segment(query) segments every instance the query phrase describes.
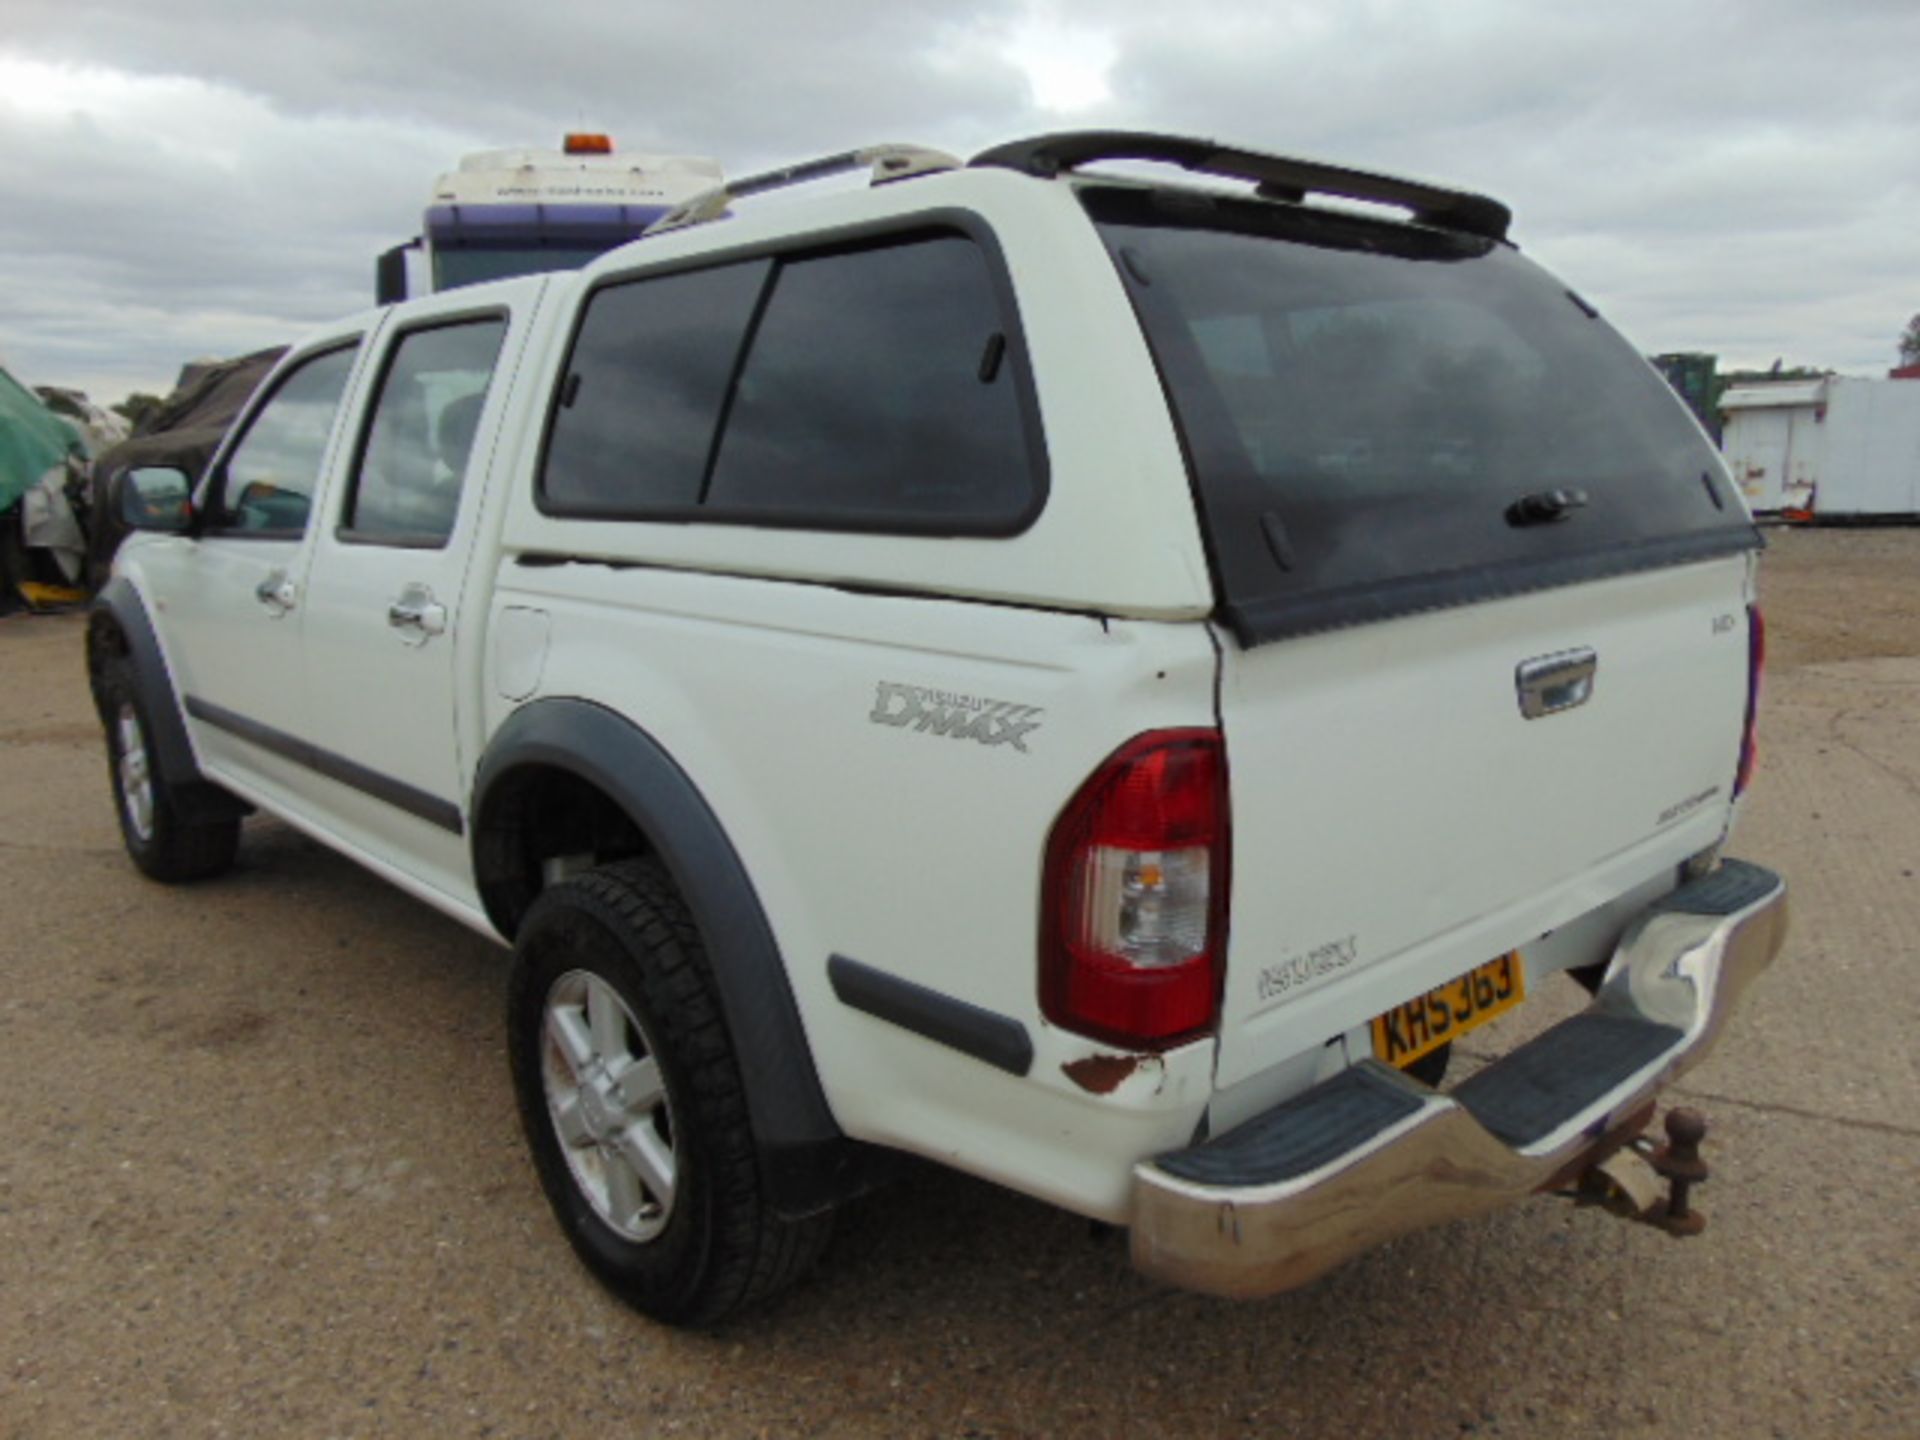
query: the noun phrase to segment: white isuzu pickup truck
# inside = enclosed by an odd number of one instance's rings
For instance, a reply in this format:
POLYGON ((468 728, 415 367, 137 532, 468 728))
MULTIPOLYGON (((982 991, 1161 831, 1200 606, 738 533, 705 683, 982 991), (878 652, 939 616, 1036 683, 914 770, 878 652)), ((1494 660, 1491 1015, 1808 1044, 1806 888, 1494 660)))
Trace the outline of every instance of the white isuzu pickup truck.
POLYGON ((146 470, 127 488, 140 528, 93 612, 87 650, 127 849, 156 880, 194 881, 229 866, 248 810, 271 812, 514 951, 508 1046, 534 1167, 573 1246, 607 1284, 652 1316, 702 1325, 774 1293, 817 1255, 833 1208, 917 1154, 1128 1230, 1135 1265, 1175 1285, 1243 1297, 1295 1288, 1384 1238, 1513 1202, 1629 1152, 1664 1084, 1703 1056, 1785 932, 1783 883, 1721 851, 1750 769, 1762 643, 1753 572, 1761 540, 1716 455, 1676 396, 1585 300, 1518 254, 1493 199, 1174 136, 1078 132, 1003 145, 967 161, 896 145, 821 160, 702 195, 582 271, 475 286, 342 320, 291 351, 202 477, 146 470), (1549 988, 1580 985, 1584 1008, 1448 1087, 1451 1042, 1549 988), (848 170, 871 176, 772 205, 748 197, 848 170))

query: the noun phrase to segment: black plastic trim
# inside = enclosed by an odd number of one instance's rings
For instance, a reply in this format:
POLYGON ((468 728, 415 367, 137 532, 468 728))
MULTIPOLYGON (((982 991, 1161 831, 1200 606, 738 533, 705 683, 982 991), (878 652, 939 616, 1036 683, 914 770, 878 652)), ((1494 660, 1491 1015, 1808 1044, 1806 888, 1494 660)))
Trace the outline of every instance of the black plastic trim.
POLYGON ((1640 1018, 1587 1011, 1565 1020, 1457 1086, 1450 1095, 1485 1128, 1510 1146, 1524 1147, 1535 1143, 1684 1040, 1682 1030, 1640 1018))
POLYGON ((1032 1040, 1023 1022, 957 999, 836 953, 828 959, 828 975, 836 996, 847 1005, 1019 1077, 1029 1074, 1034 1056, 1032 1040))
POLYGON ((1232 1188, 1277 1183, 1303 1176, 1353 1151, 1419 1110, 1426 1100, 1414 1085, 1377 1061, 1367 1059, 1220 1136, 1199 1145, 1157 1157, 1153 1164, 1170 1175, 1200 1184, 1232 1188))
POLYGON ((516 872, 518 836, 491 802, 515 771, 530 766, 556 768, 588 782, 619 805, 667 867, 700 930, 737 1055, 771 1199, 782 1215, 809 1215, 870 1188, 883 1170, 882 1152, 845 1138, 826 1103, 785 963, 753 884, 720 822, 690 777, 652 736, 613 710, 575 698, 533 701, 513 713, 494 735, 478 768, 473 794, 475 870, 490 917, 503 934, 512 935, 512 918, 501 897, 502 881, 516 872))
POLYGON ((979 153, 969 163, 973 166, 1008 168, 1046 179, 1095 161, 1128 160, 1168 163, 1189 171, 1256 182, 1264 199, 1299 201, 1309 192, 1406 208, 1416 223, 1478 235, 1492 240, 1504 240, 1512 219, 1509 207, 1490 197, 1375 173, 1222 145, 1212 140, 1148 132, 1077 131, 1055 133, 1007 143, 979 153))
POLYGON ((1714 917, 1729 916, 1756 904, 1780 888, 1782 881, 1776 873, 1753 863, 1730 858, 1724 860, 1716 870, 1673 891, 1650 907, 1651 913, 1667 912, 1714 917))
MULTIPOLYGON (((1023 321, 1003 248, 991 225, 978 213, 954 207, 939 207, 906 215, 712 249, 598 275, 577 301, 568 329, 565 356, 547 403, 533 488, 536 510, 554 519, 639 524, 691 524, 801 530, 834 533, 993 539, 1011 538, 1031 528, 1045 508, 1050 491, 1050 461, 1023 321), (760 315, 778 281, 779 261, 856 249, 942 230, 954 230, 980 246, 998 305, 1014 375, 1032 486, 1029 504, 1018 512, 959 523, 945 517, 922 520, 909 516, 814 515, 709 506, 573 507, 553 504, 545 493, 545 477, 553 430, 579 335, 594 297, 606 288, 757 259, 774 259, 750 325, 742 335, 732 374, 736 384, 760 315)), ((721 437, 720 428, 731 405, 731 386, 709 448, 705 493, 721 437)))
POLYGON ((1606 578, 1723 558, 1764 548, 1765 541, 1754 527, 1743 524, 1692 534, 1659 536, 1593 551, 1538 560, 1471 567, 1436 575, 1420 576, 1298 596, 1272 596, 1240 601, 1224 599, 1220 614, 1243 649, 1285 639, 1431 611, 1448 609, 1606 578))
POLYGON ((457 805, 341 755, 194 695, 184 697, 188 715, 381 801, 454 834, 464 834, 464 823, 457 805))
POLYGON ((89 636, 89 659, 94 662, 95 635, 104 617, 117 629, 146 700, 151 737, 161 776, 186 824, 197 824, 251 814, 251 806, 206 779, 199 769, 183 719, 174 683, 146 606, 137 588, 123 576, 115 576, 99 591, 90 607, 96 631, 89 636))

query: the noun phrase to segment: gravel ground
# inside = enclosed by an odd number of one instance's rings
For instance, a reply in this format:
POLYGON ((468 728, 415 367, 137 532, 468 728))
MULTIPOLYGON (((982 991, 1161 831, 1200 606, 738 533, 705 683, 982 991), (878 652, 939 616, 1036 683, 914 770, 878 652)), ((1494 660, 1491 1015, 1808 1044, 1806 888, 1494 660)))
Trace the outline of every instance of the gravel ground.
POLYGON ((963 1178, 928 1172, 848 1209, 823 1272, 775 1308, 709 1337, 662 1330, 609 1300, 570 1257, 522 1155, 501 1046, 505 954, 274 822, 254 821, 236 874, 175 891, 142 882, 120 853, 72 616, 0 621, 0 1301, 0 1437, 186 1435, 1146 1435, 1914 1437, 1920 1426, 1920 541, 1920 530, 1779 532, 1762 570, 1773 641, 1758 784, 1736 850, 1786 872, 1795 888, 1795 933, 1716 1056, 1680 1092, 1713 1117, 1707 1234, 1685 1244, 1550 1200, 1392 1243, 1296 1295, 1240 1306, 1156 1289, 1076 1219, 963 1178))

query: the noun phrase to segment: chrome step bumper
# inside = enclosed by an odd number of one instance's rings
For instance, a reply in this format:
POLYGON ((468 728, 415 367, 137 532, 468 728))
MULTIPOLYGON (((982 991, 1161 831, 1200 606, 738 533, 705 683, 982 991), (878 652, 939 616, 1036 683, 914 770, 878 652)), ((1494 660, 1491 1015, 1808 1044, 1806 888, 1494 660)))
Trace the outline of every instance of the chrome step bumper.
POLYGON ((1399 1234, 1509 1205, 1568 1172, 1644 1115, 1657 1092, 1709 1053, 1746 986, 1779 952, 1787 925, 1786 885, 1770 871, 1732 859, 1651 906, 1627 927, 1592 1005, 1443 1095, 1371 1059, 1218 1138, 1135 1166, 1131 1223, 1132 1262, 1145 1274, 1185 1288, 1226 1296, 1255 1297, 1299 1287, 1353 1256, 1399 1234))

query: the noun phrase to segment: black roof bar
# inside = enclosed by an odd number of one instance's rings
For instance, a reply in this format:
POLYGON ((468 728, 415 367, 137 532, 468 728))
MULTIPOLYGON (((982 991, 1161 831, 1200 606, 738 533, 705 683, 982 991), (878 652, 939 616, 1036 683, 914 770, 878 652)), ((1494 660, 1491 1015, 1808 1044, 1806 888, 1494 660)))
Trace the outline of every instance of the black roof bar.
POLYGON ((1208 140, 1144 132, 1081 131, 1057 133, 1003 144, 977 154, 969 164, 1007 168, 1048 179, 1093 161, 1132 160, 1168 163, 1189 171, 1253 181, 1261 198, 1298 202, 1310 192, 1406 208, 1417 223, 1503 240, 1511 220, 1509 207, 1489 197, 1356 170, 1220 145, 1208 140))

